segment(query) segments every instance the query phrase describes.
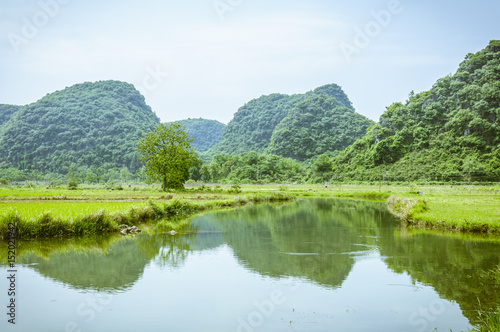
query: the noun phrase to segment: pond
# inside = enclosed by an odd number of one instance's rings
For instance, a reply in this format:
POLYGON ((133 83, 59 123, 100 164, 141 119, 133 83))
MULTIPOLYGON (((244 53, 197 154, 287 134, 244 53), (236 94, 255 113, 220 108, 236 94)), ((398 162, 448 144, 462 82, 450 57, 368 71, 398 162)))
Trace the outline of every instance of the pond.
MULTIPOLYGON (((192 219, 193 232, 187 235, 141 235, 134 237, 108 237, 21 241, 17 243, 17 263, 15 277, 15 326, 8 322, 9 267, 2 267, 0 291, 3 310, 0 331, 233 331, 431 331, 468 330, 477 320, 477 308, 493 308, 499 300, 500 289, 484 273, 499 264, 500 240, 477 237, 404 230, 387 210, 385 203, 347 200, 309 199, 278 205, 257 205, 198 216, 192 219)), ((6 243, 0 249, 6 253, 6 243)))

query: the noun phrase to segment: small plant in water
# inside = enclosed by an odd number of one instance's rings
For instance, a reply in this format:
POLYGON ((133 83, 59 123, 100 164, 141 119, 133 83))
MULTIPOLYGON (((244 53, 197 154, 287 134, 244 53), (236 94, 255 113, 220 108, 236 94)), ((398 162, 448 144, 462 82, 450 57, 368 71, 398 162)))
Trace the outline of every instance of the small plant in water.
POLYGON ((483 332, 500 331, 500 304, 495 311, 495 310, 489 312, 485 312, 479 311, 479 316, 480 322, 479 326, 475 327, 472 331, 473 332, 483 332))

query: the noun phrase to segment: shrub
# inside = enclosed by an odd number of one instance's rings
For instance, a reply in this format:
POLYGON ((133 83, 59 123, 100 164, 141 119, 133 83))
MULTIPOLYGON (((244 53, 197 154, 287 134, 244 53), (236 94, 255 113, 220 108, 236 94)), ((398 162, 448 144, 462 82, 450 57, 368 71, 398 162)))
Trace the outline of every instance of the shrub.
POLYGON ((212 190, 209 186, 203 185, 202 185, 197 189, 200 191, 204 191, 211 192, 212 190))
POLYGON ((152 214, 153 218, 156 219, 160 219, 164 217, 165 216, 164 209, 151 199, 148 202, 148 206, 150 207, 152 214))
POLYGON ((233 184, 229 190, 227 191, 230 193, 234 193, 236 194, 241 193, 241 186, 237 184, 233 184))
POLYGON ((68 181, 68 189, 71 190, 76 190, 78 186, 78 182, 77 180, 73 178, 68 181))

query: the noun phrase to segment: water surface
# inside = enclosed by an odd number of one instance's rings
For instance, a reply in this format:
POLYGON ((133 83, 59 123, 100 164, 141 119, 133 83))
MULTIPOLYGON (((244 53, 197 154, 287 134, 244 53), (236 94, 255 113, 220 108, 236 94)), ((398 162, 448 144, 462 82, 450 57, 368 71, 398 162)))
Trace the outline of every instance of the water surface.
MULTIPOLYGON (((17 299, 16 326, 11 326, 4 317, 0 323, 0 331, 372 331, 450 331, 468 330, 477 320, 479 301, 483 309, 491 308, 498 302, 500 291, 483 273, 499 264, 499 240, 422 232, 409 232, 401 229, 397 220, 388 213, 384 203, 343 200, 317 199, 277 205, 260 205, 199 216, 193 219, 193 234, 178 236, 165 235, 126 237, 110 237, 18 242, 17 299)), ((0 283, 2 307, 6 308, 8 283, 5 276, 0 283)), ((2 275, 8 275, 7 268, 2 268, 2 275)), ((4 242, 0 249, 6 253, 4 242)))

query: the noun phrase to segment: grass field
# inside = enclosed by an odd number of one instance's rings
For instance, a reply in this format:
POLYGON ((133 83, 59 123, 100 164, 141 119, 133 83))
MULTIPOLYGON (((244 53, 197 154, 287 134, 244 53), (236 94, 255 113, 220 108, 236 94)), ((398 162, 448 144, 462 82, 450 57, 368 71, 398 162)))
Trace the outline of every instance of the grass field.
POLYGON ((395 194, 388 201, 389 205, 394 208, 394 203, 403 205, 407 204, 407 206, 400 210, 400 215, 406 220, 409 225, 420 227, 436 228, 452 230, 490 233, 493 232, 497 233, 500 232, 500 189, 498 186, 478 187, 448 187, 424 187, 419 189, 424 195, 416 194, 415 191, 395 194))
POLYGON ((442 222, 446 223, 455 227, 462 227, 466 228, 475 226, 493 228, 498 227, 500 223, 500 196, 494 196, 480 195, 455 197, 442 196, 432 197, 426 200, 429 209, 425 211, 420 211, 412 216, 417 220, 424 220, 429 223, 434 224, 442 222))
POLYGON ((383 199, 388 201, 389 208, 407 222, 407 224, 415 227, 434 228, 463 231, 500 233, 500 185, 482 186, 418 186, 412 185, 404 186, 400 185, 390 186, 360 185, 330 185, 326 188, 318 185, 295 185, 293 186, 248 186, 243 189, 254 190, 258 189, 265 190, 284 190, 302 196, 337 197, 352 198, 366 198, 383 199))
POLYGON ((68 219, 73 219, 99 211, 104 210, 108 213, 112 214, 119 213, 126 213, 133 207, 138 208, 142 208, 147 205, 147 202, 134 202, 112 201, 108 202, 96 201, 16 201, 14 202, 0 202, 0 215, 4 215, 10 213, 14 213, 19 215, 26 219, 35 219, 44 214, 49 213, 53 218, 68 219))
MULTIPOLYGON (((35 225, 41 222, 46 224, 50 222, 72 226, 76 222, 110 219, 110 224, 101 231, 112 231, 115 223, 136 223, 132 219, 141 214, 140 220, 149 220, 159 217, 151 215, 152 202, 160 205, 162 209, 169 206, 169 201, 190 203, 189 211, 201 211, 234 206, 254 202, 274 200, 273 195, 285 194, 287 198, 326 197, 353 198, 387 200, 389 208, 409 225, 421 228, 436 228, 440 229, 489 233, 500 233, 500 186, 436 186, 394 185, 350 185, 330 184, 327 189, 322 185, 242 185, 241 192, 234 192, 229 185, 224 186, 188 184, 186 190, 172 193, 161 192, 157 186, 125 186, 123 190, 108 190, 98 186, 90 186, 72 190, 62 188, 50 189, 34 186, 18 188, 0 188, 0 233, 5 233, 5 223, 15 217, 31 227, 30 234, 34 234, 35 225)), ((99 232, 99 229, 92 228, 88 231, 99 232)))
POLYGON ((22 238, 60 237, 78 235, 90 235, 119 232, 119 226, 124 224, 129 226, 150 223, 157 232, 184 231, 189 228, 189 222, 186 217, 204 211, 240 206, 249 203, 280 201, 293 199, 292 195, 279 192, 251 192, 241 193, 233 188, 213 190, 206 186, 172 193, 166 193, 147 187, 116 191, 105 190, 92 187, 79 190, 71 190, 35 188, 31 187, 18 189, 6 188, 0 189, 0 236, 9 237, 9 231, 15 224, 16 236, 22 238))

